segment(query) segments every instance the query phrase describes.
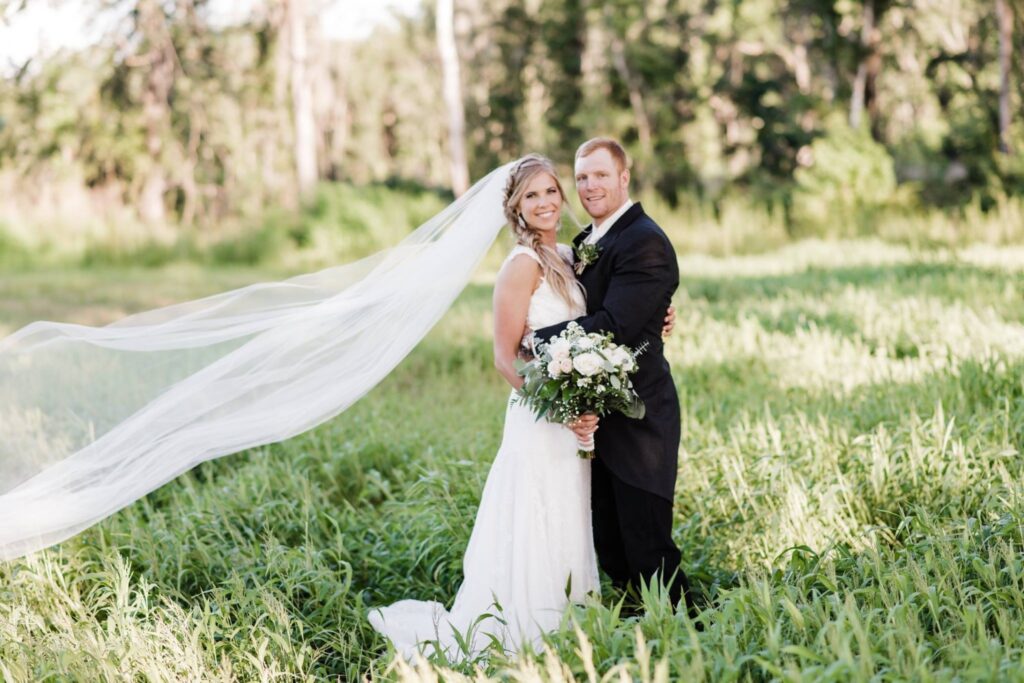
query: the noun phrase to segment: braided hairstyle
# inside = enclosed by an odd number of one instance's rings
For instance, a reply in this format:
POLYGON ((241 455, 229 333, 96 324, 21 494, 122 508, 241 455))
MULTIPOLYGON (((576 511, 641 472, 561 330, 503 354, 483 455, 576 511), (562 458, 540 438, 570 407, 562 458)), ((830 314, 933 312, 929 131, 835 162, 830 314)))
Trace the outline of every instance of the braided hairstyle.
POLYGON ((542 244, 541 232, 528 224, 519 209, 520 204, 529 182, 539 174, 546 173, 554 180, 564 205, 566 197, 553 163, 547 158, 538 154, 528 154, 517 161, 510 173, 504 192, 503 210, 517 244, 531 248, 540 258, 542 275, 560 297, 572 307, 576 301, 573 297, 573 290, 585 294, 570 265, 552 248, 542 244))

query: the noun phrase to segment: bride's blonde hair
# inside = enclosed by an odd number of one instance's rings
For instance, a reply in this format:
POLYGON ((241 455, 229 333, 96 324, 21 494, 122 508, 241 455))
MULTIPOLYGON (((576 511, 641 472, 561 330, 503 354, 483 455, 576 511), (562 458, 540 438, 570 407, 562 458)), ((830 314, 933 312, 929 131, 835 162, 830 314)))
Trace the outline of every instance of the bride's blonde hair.
POLYGON ((540 257, 542 274, 558 295, 570 305, 575 303, 572 293, 575 290, 585 295, 585 291, 576 278, 571 266, 553 249, 543 244, 540 231, 530 226, 520 211, 519 206, 530 181, 542 172, 551 176, 557 187, 562 200, 563 207, 567 205, 566 196, 553 163, 550 159, 538 154, 528 154, 517 161, 510 173, 504 192, 503 210, 517 243, 531 248, 540 257))

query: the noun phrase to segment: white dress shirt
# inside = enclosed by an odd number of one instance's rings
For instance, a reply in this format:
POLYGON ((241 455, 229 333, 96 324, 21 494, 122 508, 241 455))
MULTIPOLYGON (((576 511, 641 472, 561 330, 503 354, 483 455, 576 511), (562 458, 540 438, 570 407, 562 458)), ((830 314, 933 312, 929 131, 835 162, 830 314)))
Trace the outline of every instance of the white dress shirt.
POLYGON ((632 200, 628 198, 619 208, 599 225, 595 225, 594 228, 584 241, 586 244, 593 244, 603 237, 615 223, 633 204, 632 200))
MULTIPOLYGON (((595 226, 591 233, 585 239, 583 243, 592 244, 604 236, 615 223, 633 204, 632 200, 628 198, 622 206, 611 215, 603 221, 599 226, 595 226)), ((532 355, 536 356, 535 345, 540 342, 531 329, 521 341, 520 347, 528 351, 532 355)))

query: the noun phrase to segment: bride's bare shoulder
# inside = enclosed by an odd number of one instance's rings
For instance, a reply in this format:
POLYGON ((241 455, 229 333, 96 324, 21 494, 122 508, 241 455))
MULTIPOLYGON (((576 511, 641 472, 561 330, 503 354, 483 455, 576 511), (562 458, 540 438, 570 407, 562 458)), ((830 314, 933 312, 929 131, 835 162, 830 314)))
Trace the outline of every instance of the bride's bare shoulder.
POLYGON ((507 257, 499 271, 496 283, 496 288, 527 288, 532 291, 541 277, 541 268, 538 257, 529 249, 518 245, 507 257))

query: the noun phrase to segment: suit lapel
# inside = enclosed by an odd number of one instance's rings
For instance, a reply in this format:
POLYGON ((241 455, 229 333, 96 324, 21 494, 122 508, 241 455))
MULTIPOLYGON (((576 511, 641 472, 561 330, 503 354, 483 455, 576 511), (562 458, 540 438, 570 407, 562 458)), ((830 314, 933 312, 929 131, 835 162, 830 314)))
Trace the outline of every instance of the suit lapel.
POLYGON ((606 251, 624 230, 644 214, 643 208, 639 202, 636 202, 618 218, 605 234, 596 242, 602 251, 606 251))
MULTIPOLYGON (((595 243, 600 250, 597 261, 594 265, 588 266, 577 277, 582 282, 589 292, 596 283, 593 279, 598 272, 604 273, 606 269, 602 267, 602 257, 606 255, 618 237, 625 229, 639 218, 645 214, 640 203, 636 201, 626 212, 622 214, 602 237, 595 243)), ((593 223, 574 238, 573 244, 578 245, 590 235, 594 228, 593 223)), ((574 249, 574 265, 576 260, 574 249)), ((591 304, 588 299, 588 309, 591 304)))
POLYGON ((577 246, 590 235, 594 228, 593 224, 592 223, 574 237, 573 241, 573 245, 577 246))
POLYGON ((609 256, 615 242, 621 233, 644 214, 642 207, 639 203, 634 203, 610 228, 597 242, 600 252, 596 263, 585 269, 579 278, 588 291, 588 311, 592 312, 600 307, 600 300, 603 296, 610 276, 610 264, 613 260, 609 256))
MULTIPOLYGON (((602 237, 597 240, 596 244, 600 250, 596 264, 587 267, 577 276, 589 291, 594 272, 604 272, 606 268, 601 268, 601 257, 612 245, 622 231, 644 214, 642 206, 637 201, 626 212, 622 214, 602 237)), ((574 238, 573 243, 574 247, 579 245, 591 234, 595 226, 591 224, 574 238)), ((574 248, 573 263, 577 261, 574 248)))

